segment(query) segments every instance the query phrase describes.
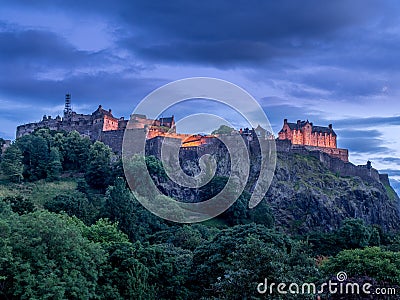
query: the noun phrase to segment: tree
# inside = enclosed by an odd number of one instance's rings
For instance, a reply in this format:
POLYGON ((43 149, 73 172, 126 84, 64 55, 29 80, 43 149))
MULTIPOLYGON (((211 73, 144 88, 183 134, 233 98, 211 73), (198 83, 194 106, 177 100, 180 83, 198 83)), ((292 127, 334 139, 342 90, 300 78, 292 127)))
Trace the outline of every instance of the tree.
POLYGON ((368 276, 382 282, 393 284, 400 285, 400 252, 385 251, 378 247, 368 247, 364 249, 344 250, 339 253, 334 257, 329 259, 322 264, 321 268, 327 276, 334 276, 340 271, 345 272, 350 277, 368 276))
POLYGON ((213 133, 210 134, 229 134, 233 132, 234 130, 234 128, 232 128, 226 125, 221 125, 219 128, 211 132, 213 133))
POLYGON ((23 158, 22 154, 19 148, 14 144, 6 149, 2 157, 0 165, 1 170, 3 174, 9 181, 14 182, 19 182, 22 180, 23 166, 22 160, 23 158))
POLYGON ((64 212, 71 216, 75 216, 81 220, 86 224, 91 224, 95 217, 95 211, 93 206, 88 200, 85 195, 79 192, 76 192, 72 194, 62 194, 58 195, 54 198, 45 202, 44 204, 44 208, 51 212, 57 213, 64 212))
POLYGON ((117 178, 114 183, 114 185, 108 187, 106 193, 104 211, 104 217, 106 217, 113 221, 118 222, 119 229, 128 235, 131 240, 142 240, 147 237, 147 235, 151 234, 158 230, 167 228, 167 227, 164 221, 151 213, 140 204, 135 198, 131 192, 126 186, 126 181, 122 178, 117 178))
POLYGON ((97 141, 90 147, 88 163, 86 169, 85 178, 87 182, 91 187, 99 189, 104 189, 108 186, 112 172, 111 167, 111 149, 107 146, 101 142, 97 141))
POLYGON ((64 215, 59 215, 45 211, 39 211, 17 217, 11 216, 0 221, 0 226, 7 230, 1 230, 0 252, 5 252, 7 261, 0 259, 0 292, 1 298, 10 299, 92 299, 97 297, 97 283, 100 273, 100 267, 105 261, 106 257, 105 253, 98 244, 92 242, 82 236, 82 225, 78 224, 69 217, 64 215))
POLYGON ((341 242, 345 249, 349 249, 360 248, 368 246, 370 241, 372 228, 370 228, 365 225, 363 220, 359 219, 346 219, 341 227, 338 232, 340 242, 341 242))
POLYGON ((55 147, 51 147, 50 150, 49 158, 48 171, 48 178, 52 180, 57 180, 62 172, 62 167, 59 150, 55 147))
POLYGON ((188 284, 189 275, 191 270, 193 255, 191 251, 182 249, 171 245, 159 244, 155 245, 143 244, 137 242, 134 244, 135 250, 135 256, 139 262, 143 263, 148 268, 149 272, 148 281, 154 284, 156 296, 152 299, 194 299, 198 297, 189 297, 189 291, 190 287, 188 284))
MULTIPOLYGON (((85 170, 88 159, 88 154, 90 147, 91 143, 89 138, 83 137, 76 131, 71 131, 65 139, 65 144, 60 148, 59 148, 62 153, 64 166, 64 169, 81 171, 85 170)), ((57 141, 58 145, 60 141, 57 141)))
POLYGON ((129 241, 127 235, 121 232, 117 227, 117 223, 112 223, 106 219, 99 219, 96 223, 89 227, 84 227, 84 235, 90 240, 100 244, 103 250, 107 252, 107 261, 102 267, 102 274, 99 279, 99 288, 98 293, 100 299, 155 299, 154 288, 148 279, 149 275, 149 271, 147 267, 136 258, 136 249, 129 241))
POLYGON ((40 136, 30 135, 26 135, 16 140, 15 144, 18 146, 22 153, 23 157, 24 170, 23 175, 25 179, 33 181, 46 178, 47 176, 47 167, 49 155, 49 150, 48 143, 45 138, 40 136))
POLYGON ((191 283, 196 287, 192 290, 210 298, 243 299, 250 299, 256 295, 256 288, 258 283, 263 282, 266 277, 269 282, 306 282, 307 278, 319 275, 314 260, 308 252, 307 246, 303 243, 289 239, 286 235, 276 232, 261 225, 254 224, 240 225, 220 231, 212 240, 196 248, 193 254, 193 260, 191 283))
POLYGON ((9 204, 12 211, 17 213, 20 215, 32 212, 35 210, 35 206, 33 202, 29 199, 27 199, 20 195, 16 195, 18 196, 8 196, 3 199, 3 201, 9 204))

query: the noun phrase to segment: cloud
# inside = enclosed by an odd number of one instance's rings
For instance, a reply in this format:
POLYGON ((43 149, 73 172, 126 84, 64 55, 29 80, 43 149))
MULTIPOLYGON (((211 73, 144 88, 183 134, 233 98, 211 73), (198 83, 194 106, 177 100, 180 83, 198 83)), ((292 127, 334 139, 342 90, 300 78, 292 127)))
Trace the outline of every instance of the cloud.
POLYGON ((400 125, 400 116, 395 116, 391 117, 373 117, 359 118, 343 119, 335 120, 334 122, 336 127, 339 128, 348 128, 349 126, 360 127, 369 127, 392 126, 396 126, 400 125))
POLYGON ((383 173, 389 174, 389 176, 395 177, 400 176, 400 170, 398 169, 383 169, 379 171, 383 173))
POLYGON ((129 13, 122 14, 124 22, 129 26, 141 28, 137 33, 121 38, 121 46, 126 47, 136 54, 147 60, 161 62, 174 62, 196 64, 210 64, 221 67, 247 65, 255 66, 261 63, 268 62, 275 58, 302 57, 314 49, 323 49, 325 44, 324 40, 335 37, 342 29, 362 24, 366 22, 384 7, 372 1, 367 4, 361 1, 332 1, 321 6, 318 1, 306 1, 298 2, 283 1, 277 2, 255 1, 237 2, 233 4, 228 1, 214 1, 209 0, 200 2, 174 1, 166 3, 158 2, 149 3, 141 1, 133 2, 128 9, 129 13))
POLYGON ((390 178, 390 183, 394 190, 396 191, 397 195, 400 195, 400 180, 398 180, 390 178))
POLYGON ((382 158, 381 161, 384 162, 388 163, 392 163, 396 164, 400 166, 400 158, 396 157, 384 157, 386 158, 382 158))

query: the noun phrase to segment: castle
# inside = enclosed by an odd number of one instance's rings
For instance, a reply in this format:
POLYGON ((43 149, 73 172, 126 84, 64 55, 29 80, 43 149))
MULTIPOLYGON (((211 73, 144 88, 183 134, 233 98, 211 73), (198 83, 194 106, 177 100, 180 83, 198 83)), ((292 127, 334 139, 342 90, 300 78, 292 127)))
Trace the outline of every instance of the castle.
MULTIPOLYGON (((112 148, 114 152, 121 153, 122 147, 123 136, 126 129, 143 129, 147 131, 147 138, 151 145, 159 145, 164 138, 180 139, 183 148, 190 148, 203 146, 214 142, 217 135, 197 135, 176 133, 174 116, 168 117, 162 117, 158 119, 148 119, 145 115, 137 114, 131 114, 129 121, 122 117, 118 118, 113 115, 111 109, 105 110, 101 105, 91 114, 79 114, 73 111, 71 107, 71 95, 66 93, 65 100, 65 105, 63 119, 59 115, 55 118, 45 115, 41 121, 18 126, 16 134, 17 138, 30 133, 39 128, 48 128, 52 130, 59 130, 69 132, 75 130, 81 134, 88 137, 92 140, 97 140, 103 142, 112 148)), ((311 151, 315 150, 323 152, 340 159, 345 162, 348 162, 348 150, 337 148, 337 136, 331 125, 327 127, 315 126, 308 121, 297 121, 297 123, 290 123, 285 119, 277 141, 290 141, 291 149, 305 147, 311 151)), ((241 136, 245 139, 248 144, 251 140, 262 139, 274 139, 274 135, 258 125, 255 129, 244 128, 238 131, 241 136)), ((157 147, 150 152, 159 153, 159 148, 157 147)))
POLYGON ((299 120, 295 123, 289 123, 286 118, 284 121, 283 127, 279 133, 278 140, 289 140, 294 146, 298 145, 305 146, 311 150, 318 150, 328 154, 333 157, 339 158, 343 161, 348 162, 348 150, 337 148, 337 136, 333 129, 332 123, 327 126, 329 127, 315 126, 307 120, 308 121, 303 121, 299 120))
MULTIPOLYGON (((155 119, 148 119, 145 115, 137 114, 132 114, 129 120, 125 120, 124 117, 117 118, 113 116, 112 111, 103 109, 101 105, 91 114, 78 114, 71 109, 71 95, 67 94, 65 98, 64 118, 58 117, 44 116, 41 121, 18 126, 16 134, 17 138, 31 133, 40 128, 48 128, 52 130, 59 130, 69 132, 74 130, 91 139, 101 141, 107 145, 116 153, 121 154, 124 134, 126 129, 143 130, 147 132, 146 153, 160 158, 163 141, 174 139, 179 139, 182 145, 180 154, 182 158, 197 159, 205 154, 212 154, 222 149, 217 135, 197 135, 176 133, 174 116, 155 119)), ((348 150, 337 148, 337 136, 331 124, 326 127, 314 126, 312 122, 299 120, 295 123, 289 123, 286 118, 277 139, 269 132, 259 125, 255 128, 245 128, 237 131, 242 137, 251 154, 257 154, 258 140, 275 141, 277 152, 305 154, 314 156, 333 172, 345 176, 357 176, 369 181, 376 181, 389 185, 388 174, 380 174, 377 170, 373 169, 370 162, 366 165, 356 166, 348 161, 348 150)))

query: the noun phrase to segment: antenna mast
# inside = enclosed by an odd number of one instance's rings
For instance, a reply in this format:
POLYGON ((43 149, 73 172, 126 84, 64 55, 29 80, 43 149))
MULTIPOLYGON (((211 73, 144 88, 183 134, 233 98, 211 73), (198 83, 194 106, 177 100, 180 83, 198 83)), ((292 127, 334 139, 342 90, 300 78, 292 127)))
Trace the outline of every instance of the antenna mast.
POLYGON ((64 113, 64 117, 68 117, 72 115, 71 100, 71 94, 67 93, 65 96, 65 104, 64 113))

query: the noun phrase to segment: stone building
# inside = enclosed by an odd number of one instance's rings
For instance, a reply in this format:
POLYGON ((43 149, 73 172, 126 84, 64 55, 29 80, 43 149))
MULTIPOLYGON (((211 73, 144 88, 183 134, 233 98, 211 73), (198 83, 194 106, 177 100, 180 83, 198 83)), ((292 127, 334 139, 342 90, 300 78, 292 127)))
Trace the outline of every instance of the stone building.
POLYGON ((285 118, 283 126, 279 134, 278 140, 289 140, 294 145, 308 146, 312 151, 313 149, 322 151, 334 157, 336 157, 346 162, 348 161, 348 150, 337 148, 337 136, 333 129, 332 123, 327 126, 329 127, 315 126, 311 122, 298 120, 296 123, 290 123, 285 118))
POLYGON ((105 110, 101 105, 91 114, 79 114, 73 111, 71 107, 71 95, 66 93, 65 100, 65 105, 63 117, 58 116, 54 118, 44 115, 41 121, 18 126, 16 133, 17 138, 31 133, 40 128, 48 128, 51 130, 64 131, 69 132, 75 130, 84 136, 88 137, 92 140, 97 140, 103 142, 112 148, 114 152, 121 153, 122 147, 122 142, 125 129, 145 129, 149 131, 149 138, 168 133, 175 133, 175 125, 174 116, 170 117, 163 117, 155 120, 149 119, 144 115, 132 114, 130 120, 126 120, 122 117, 118 118, 113 115, 111 109, 105 110))

